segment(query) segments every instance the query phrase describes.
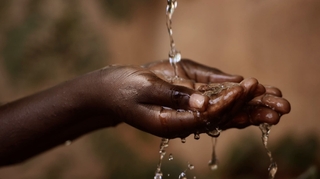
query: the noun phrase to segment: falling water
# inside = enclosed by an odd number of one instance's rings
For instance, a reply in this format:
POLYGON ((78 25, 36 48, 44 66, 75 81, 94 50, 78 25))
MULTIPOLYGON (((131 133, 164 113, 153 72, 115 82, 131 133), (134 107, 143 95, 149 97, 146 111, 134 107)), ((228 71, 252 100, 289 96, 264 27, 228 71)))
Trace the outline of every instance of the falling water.
POLYGON ((208 164, 211 170, 216 170, 218 167, 218 161, 216 153, 217 137, 213 138, 215 137, 212 137, 212 154, 211 159, 208 164))
POLYGON ((269 175, 268 179, 274 179, 277 171, 277 165, 275 161, 273 159, 271 152, 268 148, 267 145, 270 131, 271 127, 272 126, 266 123, 262 123, 264 124, 260 124, 259 127, 262 133, 262 141, 265 149, 270 160, 270 164, 268 169, 269 173, 269 175))
POLYGON ((162 179, 163 174, 161 170, 162 161, 166 153, 165 147, 166 149, 169 145, 169 139, 163 138, 162 139, 160 144, 160 148, 159 152, 160 156, 159 159, 159 163, 158 163, 154 178, 155 179, 162 179))
POLYGON ((175 43, 173 38, 172 21, 172 16, 174 12, 177 7, 177 0, 167 0, 166 15, 167 19, 166 22, 168 33, 169 33, 170 43, 169 60, 174 69, 175 75, 175 77, 178 77, 177 67, 176 63, 178 63, 181 59, 181 55, 180 51, 175 48, 175 43))

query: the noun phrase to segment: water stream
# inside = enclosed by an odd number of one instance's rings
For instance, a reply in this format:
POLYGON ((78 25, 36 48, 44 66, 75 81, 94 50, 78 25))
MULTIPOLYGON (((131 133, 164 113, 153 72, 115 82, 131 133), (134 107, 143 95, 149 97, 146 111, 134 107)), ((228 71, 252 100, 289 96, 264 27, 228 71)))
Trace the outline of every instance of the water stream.
POLYGON ((262 123, 264 124, 260 124, 259 127, 262 133, 262 141, 265 149, 269 158, 270 162, 269 169, 268 167, 269 175, 268 179, 274 179, 277 171, 277 165, 275 161, 273 159, 271 151, 268 148, 267 143, 268 145, 268 140, 271 127, 272 126, 266 123, 262 123))
POLYGON ((178 76, 177 68, 177 64, 181 59, 181 55, 180 51, 176 49, 175 44, 173 37, 172 22, 172 17, 174 12, 177 7, 177 0, 167 0, 166 15, 167 20, 166 21, 167 28, 170 40, 170 46, 169 57, 169 61, 173 67, 174 69, 176 79, 178 76))

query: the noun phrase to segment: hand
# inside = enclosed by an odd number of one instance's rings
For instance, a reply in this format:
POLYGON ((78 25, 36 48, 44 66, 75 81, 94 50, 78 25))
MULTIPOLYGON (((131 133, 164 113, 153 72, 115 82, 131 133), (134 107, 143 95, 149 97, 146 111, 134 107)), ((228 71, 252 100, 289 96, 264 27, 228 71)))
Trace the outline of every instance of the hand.
MULTIPOLYGON (((178 73, 179 77, 183 77, 183 87, 180 79, 177 84, 170 84, 171 80, 174 76, 174 72, 173 68, 168 61, 157 62, 145 65, 142 68, 136 67, 114 66, 100 70, 104 77, 103 81, 106 86, 100 89, 108 88, 108 95, 104 98, 99 98, 112 102, 106 105, 112 112, 107 114, 113 119, 120 120, 117 122, 125 122, 137 128, 152 134, 163 137, 180 137, 187 134, 188 135, 195 129, 197 124, 196 115, 197 111, 204 111, 207 107, 209 98, 205 96, 200 95, 201 93, 191 88, 186 88, 194 85, 197 81, 202 83, 228 81, 238 82, 244 79, 240 76, 226 74, 217 69, 201 65, 189 60, 182 60, 178 65, 178 73)), ((107 92, 100 92, 105 94, 107 92)))
POLYGON ((205 125, 208 131, 218 128, 225 130, 229 128, 243 128, 252 125, 258 125, 262 123, 277 124, 279 121, 282 115, 290 112, 290 104, 287 100, 283 98, 280 90, 274 87, 260 85, 256 79, 244 79, 241 83, 227 83, 203 84, 197 84, 197 89, 203 93, 210 96, 210 104, 206 112, 202 113, 202 118, 208 118, 212 119, 216 118, 216 120, 212 120, 205 125), (228 93, 233 94, 236 89, 238 96, 232 96, 233 104, 225 108, 221 108, 225 103, 221 104, 219 100, 223 94, 227 94, 228 93), (214 124, 213 121, 217 121, 214 124))
POLYGON ((262 123, 266 123, 274 125, 280 121, 281 116, 290 112, 291 108, 290 103, 286 99, 282 98, 282 92, 278 88, 271 86, 265 86, 266 92, 261 95, 256 97, 247 103, 247 105, 243 106, 242 111, 237 114, 235 118, 230 121, 229 123, 222 127, 222 129, 227 129, 232 127, 241 129, 251 125, 258 125, 262 123))
MULTIPOLYGON (((216 104, 209 105, 208 109, 205 113, 201 114, 202 121, 206 121, 206 127, 200 127, 197 132, 206 132, 202 129, 211 130, 217 127, 222 129, 235 128, 243 128, 252 125, 258 125, 265 122, 271 124, 277 124, 279 121, 281 116, 290 112, 290 104, 287 100, 283 98, 280 90, 271 86, 263 86, 255 79, 247 79, 240 83, 238 87, 233 87, 217 95, 212 97, 211 101, 215 101, 216 104), (233 94, 228 99, 220 100, 228 94, 233 94), (210 121, 209 121, 204 118, 210 118, 210 121)), ((199 90, 199 86, 204 85, 207 83, 214 83, 217 85, 227 85, 228 82, 240 82, 243 78, 237 75, 229 75, 224 73, 217 69, 201 65, 189 60, 183 60, 177 64, 179 80, 174 80, 174 71, 168 61, 162 62, 156 62, 145 65, 156 74, 163 79, 176 85, 180 85, 199 90)))
MULTIPOLYGON (((118 119, 146 132, 162 137, 172 138, 177 137, 185 137, 196 132, 207 132, 208 128, 217 127, 224 129, 232 127, 243 127, 243 121, 247 121, 250 118, 238 117, 245 111, 250 111, 243 107, 252 100, 265 92, 265 88, 254 79, 245 80, 238 85, 229 88, 223 91, 213 98, 214 104, 208 105, 209 98, 198 95, 201 94, 195 90, 199 85, 204 83, 233 82, 238 82, 244 79, 240 76, 226 74, 217 69, 204 66, 188 60, 183 60, 176 65, 178 65, 178 80, 174 80, 174 73, 173 68, 168 61, 157 62, 145 65, 141 68, 137 67, 112 67, 111 77, 106 78, 106 84, 110 84, 109 78, 115 80, 111 82, 112 88, 109 87, 111 92, 108 98, 117 103, 107 107, 113 110, 111 117, 114 119, 118 119)), ((245 124, 248 125, 256 124, 251 121, 263 122, 266 121, 265 117, 251 119, 245 124)), ((261 110, 259 114, 269 114, 269 108, 263 109, 261 107, 256 110, 261 110)), ((260 101, 257 98, 256 102, 260 101)))

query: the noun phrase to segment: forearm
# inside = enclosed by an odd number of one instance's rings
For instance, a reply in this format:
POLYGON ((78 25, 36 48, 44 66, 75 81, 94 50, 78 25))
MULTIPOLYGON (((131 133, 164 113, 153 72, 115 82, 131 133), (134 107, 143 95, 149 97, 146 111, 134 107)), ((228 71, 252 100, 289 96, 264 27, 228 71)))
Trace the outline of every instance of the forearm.
POLYGON ((99 81, 99 72, 94 72, 79 78, 75 79, 39 93, 2 106, 0 108, 0 166, 19 162, 51 148, 55 146, 63 143, 67 140, 71 140, 91 131, 108 126, 116 125, 116 123, 110 119, 105 119, 105 116, 108 116, 108 110, 102 110, 98 100, 99 96, 97 91, 100 90, 99 81))

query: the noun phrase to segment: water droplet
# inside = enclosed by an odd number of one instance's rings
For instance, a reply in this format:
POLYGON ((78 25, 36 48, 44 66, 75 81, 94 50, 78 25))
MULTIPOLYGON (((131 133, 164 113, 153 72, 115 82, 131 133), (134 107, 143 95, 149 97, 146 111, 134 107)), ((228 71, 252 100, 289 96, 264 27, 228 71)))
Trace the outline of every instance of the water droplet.
POLYGON ((188 168, 189 170, 193 170, 194 169, 194 165, 190 164, 188 164, 188 168))
POLYGON ((185 112, 187 110, 181 109, 177 109, 177 112, 185 112))
POLYGON ((68 141, 65 141, 64 145, 66 146, 70 146, 72 143, 72 141, 70 140, 66 140, 68 141))
POLYGON ((169 55, 169 62, 172 64, 176 64, 177 63, 181 60, 181 56, 180 52, 176 51, 172 52, 170 52, 169 55))
POLYGON ((160 172, 158 173, 156 173, 154 177, 154 179, 162 179, 162 175, 164 175, 160 172))
POLYGON ((186 138, 181 138, 181 142, 184 143, 186 143, 186 138))
POLYGON ((171 154, 169 154, 169 161, 172 161, 173 159, 173 155, 171 154))
POLYGON ((218 128, 212 130, 207 132, 208 135, 212 137, 219 137, 222 130, 221 130, 218 128))
POLYGON ((201 116, 201 115, 199 111, 196 111, 196 115, 199 119, 201 116))
POLYGON ((194 136, 194 137, 195 140, 199 140, 200 138, 200 134, 199 133, 195 133, 194 136))
POLYGON ((211 170, 214 170, 218 169, 218 165, 217 160, 212 160, 214 161, 210 160, 208 164, 211 170))
POLYGON ((187 179, 186 174, 187 173, 183 172, 179 175, 179 179, 187 179))
POLYGON ((269 171, 269 178, 273 179, 274 178, 277 171, 277 166, 276 162, 272 162, 269 167, 268 169, 269 171))

